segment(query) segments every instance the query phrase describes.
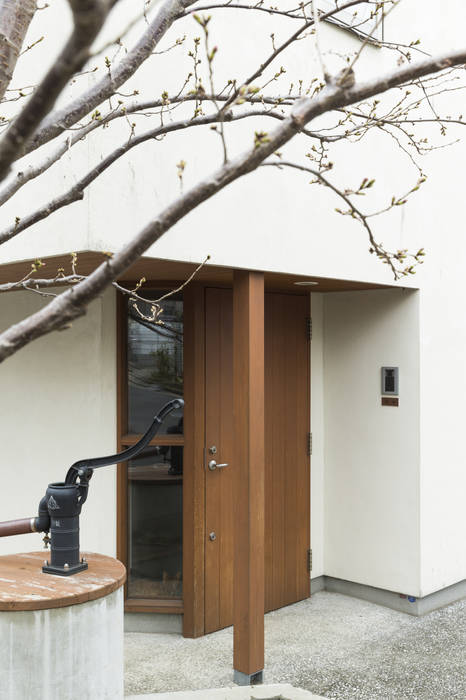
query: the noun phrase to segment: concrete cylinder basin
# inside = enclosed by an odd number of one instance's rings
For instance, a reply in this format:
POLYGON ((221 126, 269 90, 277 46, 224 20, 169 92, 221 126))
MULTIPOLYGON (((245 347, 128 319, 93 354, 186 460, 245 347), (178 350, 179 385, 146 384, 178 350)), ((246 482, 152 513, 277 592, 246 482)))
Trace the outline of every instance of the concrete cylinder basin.
POLYGON ((89 566, 88 570, 66 577, 42 573, 42 566, 48 552, 0 556, 0 700, 119 700, 123 698, 123 586, 126 576, 125 567, 116 559, 96 554, 84 554, 89 566))

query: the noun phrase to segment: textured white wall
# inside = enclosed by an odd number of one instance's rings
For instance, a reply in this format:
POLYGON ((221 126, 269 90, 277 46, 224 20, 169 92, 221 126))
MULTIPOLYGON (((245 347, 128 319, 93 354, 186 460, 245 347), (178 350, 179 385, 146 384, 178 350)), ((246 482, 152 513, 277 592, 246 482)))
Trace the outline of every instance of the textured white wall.
MULTIPOLYGON (((422 240, 428 254, 426 262, 416 277, 422 291, 420 298, 420 431, 421 465, 420 480, 421 594, 425 595, 466 578, 466 510, 464 504, 466 489, 466 475, 464 452, 464 397, 466 393, 466 323, 464 309, 464 273, 466 261, 466 245, 464 233, 464 179, 462 174, 466 157, 466 141, 454 127, 448 127, 445 144, 461 138, 460 142, 431 154, 422 162, 430 176, 423 194, 406 209, 401 223, 403 232, 416 231, 418 240, 422 240)), ((464 27, 466 16, 466 4, 460 0, 448 0, 437 13, 419 12, 419 2, 402 0, 401 7, 406 36, 422 21, 422 34, 425 46, 431 46, 433 54, 445 48, 458 48, 465 46, 464 27)), ((454 117, 464 113, 464 91, 453 90, 444 97, 438 96, 433 104, 437 108, 448 99, 449 113, 454 117)), ((458 83, 454 82, 446 86, 452 88, 458 83)))
POLYGON ((420 595, 419 421, 419 326, 418 293, 397 290, 326 294, 324 304, 325 495, 325 573, 331 576, 415 596, 420 595), (387 365, 400 367, 400 407, 381 407, 381 387, 380 368, 387 365))
MULTIPOLYGON (((86 200, 56 213, 49 219, 38 223, 34 227, 0 247, 0 265, 15 260, 30 259, 88 249, 88 205, 86 200)), ((53 64, 56 56, 61 49, 71 22, 70 6, 66 0, 56 0, 44 9, 36 13, 25 40, 27 46, 43 38, 32 50, 24 53, 18 61, 11 85, 15 88, 37 84, 48 67, 53 64)), ((72 160, 67 154, 50 169, 46 177, 31 181, 8 202, 1 206, 0 230, 14 223, 16 217, 23 218, 56 197, 64 193, 75 184, 78 171, 83 171, 89 163, 88 143, 80 143, 75 147, 72 160), (71 167, 71 159, 75 165, 71 167)), ((67 135, 34 152, 14 165, 10 176, 14 181, 16 172, 39 163, 67 139, 67 135)), ((84 75, 67 87, 57 103, 59 107, 87 87, 89 79, 84 75)), ((10 118, 16 114, 22 102, 2 103, 2 114, 10 118)))
MULTIPOLYGON (((112 289, 92 303, 86 316, 76 321, 71 329, 51 334, 34 342, 0 365, 0 471, 2 482, 0 493, 0 521, 35 516, 39 502, 49 482, 63 481, 68 467, 78 459, 114 453, 116 449, 116 317, 114 294, 112 289)), ((91 483, 88 500, 84 506, 81 521, 81 545, 83 549, 111 555, 116 553, 116 492, 115 467, 108 467, 95 472, 91 483)), ((17 292, 0 296, 0 330, 44 305, 44 299, 32 293, 17 292)), ((41 534, 0 538, 0 554, 42 549, 41 534)))
MULTIPOLYGON (((466 511, 464 505, 464 494, 466 490, 466 471, 464 467, 464 417, 463 398, 466 394, 466 371, 464 359, 466 350, 466 325, 464 311, 464 272, 466 261, 466 247, 464 233, 464 179, 461 174, 466 155, 466 143, 463 137, 460 142, 431 154, 422 162, 430 176, 422 195, 406 208, 401 222, 402 234, 412 231, 427 249, 427 261, 416 277, 422 291, 420 297, 420 443, 421 465, 420 478, 421 594, 425 595, 466 578, 466 511)), ((422 22, 423 46, 430 46, 435 54, 443 49, 464 47, 465 42, 463 29, 466 16, 466 4, 460 0, 450 0, 442 5, 442 12, 427 13, 423 5, 422 17, 416 0, 402 1, 400 8, 406 38, 422 22)), ((464 91, 452 91, 435 99, 434 106, 438 108, 448 100, 448 113, 455 117, 464 113, 464 91)), ((450 126, 443 141, 448 144, 463 135, 450 126)), ((457 87, 454 82, 445 87, 457 87)))
MULTIPOLYGON (((311 187, 305 174, 263 169, 245 178, 199 208, 153 246, 150 252, 155 257, 199 261, 209 253, 214 264, 355 279, 391 281, 388 270, 367 254, 367 236, 356 222, 333 212, 338 200, 320 187, 311 187)), ((182 157, 186 162, 185 189, 222 164, 220 138, 207 127, 191 132, 178 132, 161 141, 151 141, 137 148, 94 182, 82 200, 1 247, 0 262, 86 249, 115 250, 180 193, 176 165, 182 157)), ((212 42, 220 46, 216 61, 216 82, 221 86, 231 77, 245 78, 270 51, 270 33, 275 31, 276 41, 288 35, 293 24, 261 12, 247 14, 226 10, 215 14, 210 26, 212 42), (238 52, 238 35, 243 49, 238 52)), ((365 198, 375 206, 385 204, 392 194, 413 183, 414 172, 405 172, 409 163, 394 145, 390 137, 377 134, 361 144, 339 146, 332 158, 336 164, 333 176, 340 185, 354 187, 366 176, 375 177, 380 188, 365 198)), ((30 184, 2 209, 6 222, 25 214, 31 206, 46 202, 52 192, 65 191, 87 168, 129 137, 126 120, 117 120, 109 127, 73 148, 79 155, 76 169, 71 170, 68 156, 39 182, 30 184)), ((125 94, 137 89, 139 100, 159 95, 165 90, 176 93, 192 66, 187 53, 200 28, 189 15, 169 31, 160 48, 171 46, 176 38, 187 35, 184 45, 156 58, 156 64, 146 63, 125 86, 125 94)), ((301 79, 306 83, 319 74, 319 64, 309 39, 299 42, 271 66, 276 71, 283 64, 288 72, 271 86, 272 93, 288 92, 290 83, 301 79)), ((338 52, 358 50, 360 42, 348 33, 328 25, 322 27, 322 45, 328 67, 338 71, 343 64, 338 52)), ((226 125, 230 156, 244 150, 252 145, 255 130, 275 128, 275 120, 259 119, 226 125)), ((397 54, 368 46, 357 65, 358 77, 367 77, 396 65, 397 54)), ((46 23, 53 20, 52 9, 40 13, 41 25, 31 28, 31 39, 39 32, 46 34, 47 42, 20 63, 17 78, 20 83, 29 75, 33 58, 35 71, 45 58, 50 42, 46 23)), ((398 235, 402 213, 398 210, 381 229, 394 246, 413 242, 413 231, 398 235)), ((284 157, 303 159, 310 145, 304 136, 283 149, 284 157)), ((72 95, 100 76, 105 69, 101 57, 98 71, 77 81, 69 90, 72 95)), ((118 5, 118 30, 126 25, 122 18, 134 13, 134 4, 127 0, 118 5)), ((191 105, 177 109, 173 118, 191 117, 191 105)), ((66 26, 66 2, 58 0, 56 5, 61 11, 62 26, 66 26)), ((135 117, 138 133, 148 128, 148 119, 135 117)), ((108 36, 117 35, 117 26, 108 28, 108 36)))
MULTIPOLYGON (((348 217, 343 218, 333 210, 341 203, 321 187, 311 187, 306 174, 264 168, 238 181, 190 214, 149 250, 154 257, 199 261, 210 253, 212 264, 356 279, 391 281, 388 270, 367 254, 367 237, 360 226, 348 217)), ((221 165, 222 155, 219 137, 207 127, 191 132, 178 132, 159 142, 153 141, 133 150, 129 158, 118 163, 113 171, 106 173, 97 181, 88 197, 90 215, 89 234, 92 247, 101 250, 114 249, 180 194, 176 165, 181 158, 187 162, 183 187, 188 188, 221 165), (116 182, 125 182, 119 196, 107 210, 116 182)), ((270 52, 270 33, 275 31, 277 40, 290 33, 290 23, 261 13, 245 15, 224 11, 215 14, 209 26, 212 40, 220 47, 216 60, 216 80, 220 86, 235 74, 245 78, 255 63, 270 52), (238 52, 238 35, 243 49, 238 52)), ((361 146, 343 145, 336 149, 334 177, 343 186, 358 184, 367 174, 378 179, 382 191, 374 196, 374 206, 385 203, 387 198, 405 184, 399 173, 400 154, 389 137, 376 135, 361 146), (392 155, 382 161, 372 155, 386 146, 392 155)), ((147 83, 156 95, 165 90, 175 92, 181 79, 190 69, 185 55, 193 36, 199 34, 199 27, 188 17, 166 39, 168 45, 178 35, 187 34, 186 49, 159 56, 160 69, 154 71, 147 66, 128 84, 144 95, 147 83)), ((290 82, 303 78, 305 83, 320 72, 310 40, 302 40, 273 65, 274 71, 284 64, 287 74, 271 86, 272 92, 288 91, 290 82)), ((240 153, 252 145, 255 130, 272 130, 276 123, 263 118, 226 125, 230 156, 240 153)), ((338 70, 343 66, 335 54, 346 49, 357 50, 361 43, 349 34, 330 26, 323 26, 322 39, 328 64, 338 70)), ((395 54, 368 47, 358 67, 358 75, 367 76, 396 64, 395 54)), ((118 132, 123 139, 127 126, 116 123, 103 139, 90 139, 90 159, 97 160, 103 142, 105 153, 118 132)), ((306 137, 299 137, 282 149, 284 158, 302 161, 310 146, 306 137)), ((176 110, 176 119, 192 116, 190 105, 176 110)), ((391 220, 399 223, 400 211, 391 220)))
POLYGON ((465 506, 466 478, 464 433, 465 429, 466 366, 465 359, 466 340, 464 275, 464 260, 466 256, 465 238, 458 241, 455 253, 449 249, 438 256, 444 258, 433 285, 423 291, 420 308, 421 328, 421 473, 420 486, 421 508, 421 591, 425 595, 466 578, 466 510, 465 506))

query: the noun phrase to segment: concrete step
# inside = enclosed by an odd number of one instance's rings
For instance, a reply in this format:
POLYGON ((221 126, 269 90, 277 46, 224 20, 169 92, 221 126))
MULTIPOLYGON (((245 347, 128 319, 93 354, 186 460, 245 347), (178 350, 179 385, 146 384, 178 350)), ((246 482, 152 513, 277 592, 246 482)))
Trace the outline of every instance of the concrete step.
POLYGON ((171 692, 163 693, 125 696, 125 700, 325 700, 322 696, 318 696, 313 694, 308 691, 296 688, 288 684, 275 684, 271 685, 250 686, 242 687, 232 687, 204 690, 171 692))

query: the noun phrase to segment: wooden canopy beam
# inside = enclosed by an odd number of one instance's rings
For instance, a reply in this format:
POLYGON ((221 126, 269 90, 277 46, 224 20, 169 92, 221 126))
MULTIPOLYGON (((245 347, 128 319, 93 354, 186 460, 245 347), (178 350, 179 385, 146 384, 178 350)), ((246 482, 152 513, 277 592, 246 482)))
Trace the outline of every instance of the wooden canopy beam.
POLYGON ((264 421, 264 273, 241 271, 235 271, 233 289, 233 395, 234 417, 235 520, 234 589, 234 681, 241 685, 262 682, 264 665, 264 489, 265 450, 264 421))

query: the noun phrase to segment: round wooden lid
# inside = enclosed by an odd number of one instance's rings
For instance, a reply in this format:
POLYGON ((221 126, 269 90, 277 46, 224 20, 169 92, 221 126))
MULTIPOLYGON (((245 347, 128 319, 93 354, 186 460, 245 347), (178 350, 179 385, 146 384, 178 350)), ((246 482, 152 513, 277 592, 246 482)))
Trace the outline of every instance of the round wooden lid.
POLYGON ((88 569, 67 577, 42 572, 43 561, 50 556, 50 551, 42 552, 26 553, 0 556, 0 611, 40 610, 70 606, 103 597, 116 590, 124 584, 126 577, 125 565, 113 558, 93 553, 82 552, 89 565, 88 569))

